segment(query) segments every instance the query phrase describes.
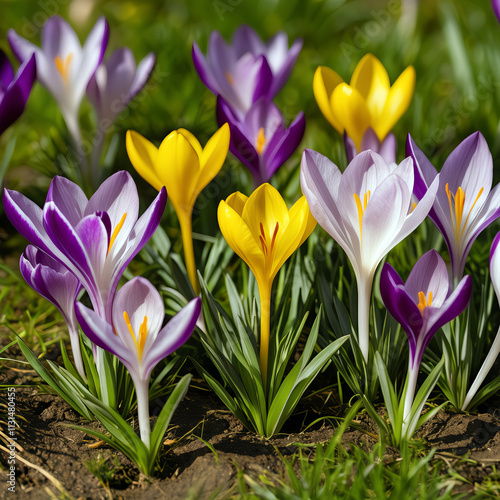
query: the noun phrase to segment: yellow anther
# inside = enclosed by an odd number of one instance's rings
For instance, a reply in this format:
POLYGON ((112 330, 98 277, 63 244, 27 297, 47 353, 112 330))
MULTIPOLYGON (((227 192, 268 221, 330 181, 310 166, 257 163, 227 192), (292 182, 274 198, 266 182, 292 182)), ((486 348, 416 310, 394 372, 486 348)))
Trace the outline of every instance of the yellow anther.
POLYGON ((454 194, 450 192, 448 182, 445 186, 446 193, 448 198, 451 220, 457 242, 458 242, 463 235, 467 226, 470 215, 474 207, 484 190, 483 186, 479 191, 475 200, 470 209, 465 220, 463 227, 462 226, 463 213, 465 202, 465 193, 461 187, 459 186, 456 193, 454 194))
POLYGON ((230 85, 233 85, 234 84, 234 80, 232 76, 228 71, 227 73, 226 71, 225 76, 230 85))
POLYGON ((370 190, 364 193, 363 202, 362 204, 361 201, 359 197, 356 193, 353 193, 353 194, 356 204, 358 212, 359 224, 360 236, 360 240, 362 240, 362 219, 364 212, 366 209, 368 202, 370 198, 370 190))
POLYGON ((264 128, 260 127, 258 134, 256 146, 257 153, 260 155, 262 152, 264 145, 266 141, 264 133, 264 128))
POLYGON ((73 53, 70 53, 63 61, 60 56, 56 56, 54 61, 57 69, 61 75, 62 78, 65 83, 68 83, 69 69, 73 56, 73 53))
POLYGON ((429 291, 429 297, 428 302, 425 295, 423 291, 420 291, 418 294, 419 302, 417 306, 422 316, 424 315, 424 311, 426 307, 431 307, 432 303, 432 291, 429 291))
POLYGON ((110 240, 107 253, 109 253, 113 244, 121 229, 125 221, 127 214, 126 212, 122 217, 120 221, 115 228, 111 237, 110 240))
POLYGON ((145 316, 143 322, 140 326, 139 331, 139 342, 138 342, 132 327, 128 313, 124 310, 123 315, 125 322, 134 342, 135 346, 137 350, 139 361, 142 361, 142 357, 145 344, 147 337, 147 316, 145 316))

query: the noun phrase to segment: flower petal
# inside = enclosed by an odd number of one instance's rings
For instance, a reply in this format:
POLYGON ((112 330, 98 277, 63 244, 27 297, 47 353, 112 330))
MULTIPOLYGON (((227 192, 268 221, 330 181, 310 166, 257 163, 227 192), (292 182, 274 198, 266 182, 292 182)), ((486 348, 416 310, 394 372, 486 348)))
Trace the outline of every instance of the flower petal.
POLYGON ((320 109, 324 116, 337 131, 341 134, 344 132, 344 128, 342 120, 338 120, 336 114, 332 112, 331 97, 334 90, 337 86, 343 82, 342 78, 333 70, 324 66, 319 66, 315 72, 313 80, 313 90, 315 98, 320 109))
POLYGON ((151 142, 135 131, 128 130, 126 136, 126 145, 127 153, 132 164, 135 169, 143 179, 159 191, 165 184, 163 177, 157 170, 156 165, 158 153, 158 149, 151 142))

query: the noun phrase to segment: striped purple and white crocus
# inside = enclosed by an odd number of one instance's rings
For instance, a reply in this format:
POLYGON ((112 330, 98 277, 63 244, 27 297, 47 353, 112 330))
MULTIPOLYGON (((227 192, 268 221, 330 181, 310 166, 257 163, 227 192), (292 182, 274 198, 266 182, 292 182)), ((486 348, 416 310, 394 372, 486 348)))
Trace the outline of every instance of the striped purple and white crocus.
POLYGON ((135 183, 128 172, 120 171, 109 177, 88 200, 80 187, 67 179, 58 176, 53 179, 43 209, 17 191, 5 189, 3 203, 7 217, 22 236, 66 267, 80 282, 87 292, 95 310, 104 319, 110 320, 112 303, 119 281, 127 265, 142 248, 157 228, 164 210, 167 198, 164 187, 139 219, 139 199, 135 183))
POLYGON ((401 325, 408 337, 409 343, 409 358, 408 383, 403 412, 403 428, 407 425, 414 397, 420 364, 425 349, 436 332, 443 326, 461 314, 468 305, 472 290, 472 281, 470 276, 465 276, 451 293, 447 268, 445 262, 435 250, 430 250, 419 259, 413 268, 405 283, 389 263, 385 263, 382 269, 380 281, 380 290, 384 304, 390 313, 401 325))
POLYGON ((320 226, 328 232, 347 254, 356 276, 358 291, 358 343, 364 359, 368 363, 369 349, 369 316, 372 286, 376 268, 389 251, 419 226, 427 215, 433 203, 438 184, 437 178, 417 204, 412 196, 414 179, 413 166, 411 158, 406 159, 398 165, 394 163, 389 164, 377 153, 370 151, 364 151, 355 156, 342 174, 340 169, 327 158, 317 152, 306 149, 302 158, 300 178, 302 190, 308 201, 312 214, 320 226))
MULTIPOLYGON (((500 183, 492 189, 493 173, 493 161, 487 143, 479 131, 463 140, 448 157, 439 173, 439 188, 429 216, 443 235, 448 248, 452 265, 451 280, 455 285, 463 274, 466 260, 471 247, 476 238, 486 227, 500 216, 500 183)), ((407 154, 413 158, 415 170, 414 194, 420 200, 438 175, 437 171, 424 154, 416 145, 412 138, 408 135, 407 144, 407 154)))
POLYGON ((201 299, 198 297, 192 300, 182 309, 162 328, 165 315, 163 299, 150 282, 141 277, 136 277, 124 285, 116 294, 113 304, 111 320, 106 321, 95 312, 78 302, 76 306, 76 316, 84 332, 92 342, 115 355, 129 371, 135 387, 137 397, 138 415, 141 439, 149 449, 150 443, 149 398, 149 380, 153 369, 159 362, 186 342, 193 331, 201 311, 201 299))

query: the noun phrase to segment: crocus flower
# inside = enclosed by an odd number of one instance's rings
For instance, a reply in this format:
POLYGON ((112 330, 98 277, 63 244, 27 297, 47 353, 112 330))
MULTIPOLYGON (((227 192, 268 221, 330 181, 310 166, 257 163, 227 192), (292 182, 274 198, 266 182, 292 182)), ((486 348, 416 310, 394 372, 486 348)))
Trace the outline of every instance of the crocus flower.
POLYGON ((124 285, 116 294, 113 304, 111 321, 106 321, 95 312, 80 303, 76 304, 76 316, 84 332, 92 342, 115 355, 125 365, 133 380, 137 396, 138 414, 141 438, 149 449, 150 442, 149 401, 149 380, 153 369, 159 362, 186 342, 192 333, 201 310, 201 299, 198 297, 192 300, 162 328, 165 313, 163 300, 157 290, 144 278, 136 277, 124 285))
POLYGON ((217 103, 217 114, 219 125, 228 122, 231 130, 231 136, 230 151, 251 171, 256 186, 268 181, 280 166, 288 159, 298 146, 304 134, 305 126, 305 119, 302 111, 287 129, 281 113, 275 104, 263 97, 255 102, 241 120, 234 113, 229 105, 219 96, 217 103))
POLYGON ((15 121, 20 117, 23 112, 36 76, 36 65, 34 56, 25 60, 15 75, 11 65, 4 52, 0 50, 0 135, 15 121))
MULTIPOLYGON (((393 133, 388 134, 384 140, 380 141, 374 131, 369 127, 363 136, 360 151, 372 150, 382 156, 387 163, 396 163, 396 152, 397 146, 396 139, 393 133)), ((348 164, 350 163, 355 156, 359 153, 352 139, 344 132, 344 142, 348 164)))
POLYGON ((272 283, 277 273, 284 263, 292 254, 310 235, 316 224, 305 197, 301 197, 289 210, 279 192, 267 182, 258 187, 249 198, 239 192, 234 193, 218 205, 218 221, 222 234, 235 253, 246 262, 255 276, 259 289, 261 309, 260 363, 264 383, 266 387, 270 325, 270 307, 272 283))
MULTIPOLYGON (((496 336, 484 361, 476 377, 467 394, 462 407, 462 411, 466 411, 469 405, 479 389, 484 380, 493 366, 500 352, 500 326, 496 335, 496 336)), ((500 239, 500 231, 495 237, 492 244, 489 261, 490 276, 496 295, 498 301, 500 304, 500 251, 499 247, 500 239)))
POLYGON ((187 269, 195 294, 199 294, 199 287, 197 279, 192 237, 192 213, 196 199, 203 189, 219 172, 228 153, 230 137, 229 127, 226 123, 211 137, 203 149, 196 137, 186 129, 179 129, 170 133, 162 142, 158 149, 152 143, 136 132, 128 130, 126 138, 126 146, 130 161, 139 174, 156 189, 160 190, 165 186, 180 223, 187 269))
MULTIPOLYGON (((500 195, 499 184, 492 189, 493 171, 492 157, 485 140, 480 132, 476 132, 461 142, 446 160, 439 174, 439 189, 429 216, 444 236, 451 258, 453 279, 458 280, 462 277, 467 256, 475 239, 488 225, 500 216, 500 195)), ((414 160, 415 176, 414 194, 420 199, 424 196, 429 186, 437 178, 437 171, 408 135, 407 152, 414 160)))
POLYGON ((155 55, 151 51, 137 66, 131 50, 125 47, 114 51, 107 61, 101 62, 89 82, 86 89, 88 97, 95 109, 101 126, 108 128, 115 119, 125 108, 130 101, 137 95, 147 82, 155 62, 155 55))
POLYGON ((465 276, 459 283, 454 291, 450 293, 447 267, 444 261, 435 250, 430 250, 418 260, 405 283, 389 263, 385 263, 381 272, 380 288, 383 301, 386 307, 391 314, 401 325, 407 334, 409 342, 409 361, 408 384, 404 408, 404 419, 407 420, 413 401, 420 363, 425 349, 436 332, 444 325, 462 313, 468 305, 472 289, 472 281, 470 276, 465 276))
POLYGON ((234 33, 231 45, 227 45, 219 32, 215 31, 210 35, 207 57, 203 55, 195 41, 193 45, 192 54, 195 68, 204 84, 215 94, 221 96, 231 107, 235 113, 241 115, 247 112, 253 103, 261 97, 266 97, 271 101, 285 83, 291 72, 302 47, 302 39, 296 39, 289 50, 287 33, 279 32, 264 44, 260 38, 252 28, 242 25, 234 33))
POLYGON ((314 94, 319 107, 325 117, 340 134, 346 133, 352 140, 358 153, 363 150, 363 139, 369 128, 374 131, 379 141, 383 142, 396 123, 409 106, 413 94, 415 82, 415 69, 411 66, 407 67, 391 87, 387 71, 379 60, 371 54, 366 54, 356 66, 349 85, 345 83, 337 73, 328 67, 322 66, 318 67, 314 75, 313 86, 314 94))
POLYGON ((166 193, 163 189, 143 215, 138 219, 139 201, 136 186, 129 173, 121 171, 108 178, 89 200, 79 186, 62 177, 54 177, 43 210, 19 192, 5 189, 3 201, 5 212, 17 231, 34 245, 60 262, 76 276, 87 292, 96 311, 105 319, 110 319, 112 301, 120 278, 127 265, 145 244, 158 226, 166 203, 166 193))
POLYGON ((41 250, 29 244, 20 260, 20 271, 27 283, 38 293, 48 300, 58 308, 67 324, 74 361, 79 374, 86 381, 84 366, 81 355, 79 331, 75 313, 74 303, 81 288, 80 282, 67 268, 41 250))
POLYGON ((301 168, 301 187, 309 203, 313 215, 320 225, 330 234, 346 253, 353 267, 357 281, 358 291, 358 316, 359 346, 366 362, 368 361, 369 345, 369 314, 371 290, 375 271, 379 263, 391 249, 415 229, 424 219, 432 206, 438 185, 437 178, 418 204, 413 203, 412 195, 414 178, 412 160, 408 158, 398 165, 388 163, 379 155, 371 151, 362 152, 355 157, 342 174, 338 167, 325 157, 314 151, 306 149, 303 154, 301 168))
POLYGON ((81 148, 81 138, 78 123, 78 111, 88 83, 102 59, 107 45, 109 30, 107 22, 101 15, 82 47, 76 34, 67 22, 59 16, 52 16, 45 23, 42 29, 42 47, 40 48, 19 35, 11 28, 8 32, 8 39, 15 55, 21 62, 25 61, 35 54, 37 69, 37 77, 40 82, 53 96, 58 103, 69 130, 77 146, 81 148))

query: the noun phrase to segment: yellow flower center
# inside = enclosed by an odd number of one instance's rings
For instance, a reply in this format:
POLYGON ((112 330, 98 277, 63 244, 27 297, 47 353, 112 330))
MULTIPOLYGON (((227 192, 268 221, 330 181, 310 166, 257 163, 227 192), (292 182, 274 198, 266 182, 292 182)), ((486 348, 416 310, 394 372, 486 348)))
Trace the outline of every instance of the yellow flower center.
POLYGON ((465 222, 462 229, 462 223, 465 200, 465 193, 461 187, 458 187, 457 192, 454 194, 450 192, 448 182, 445 186, 446 193, 448 198, 452 225, 454 227, 454 231, 457 243, 458 243, 464 232, 467 226, 470 215, 474 207, 481 195, 484 189, 483 186, 479 191, 475 200, 470 209, 465 220, 465 222))
POLYGON ((362 219, 367 206, 368 202, 370 198, 370 190, 368 190, 364 195, 363 200, 363 204, 361 201, 359 197, 356 193, 353 194, 356 204, 358 212, 359 223, 360 239, 361 241, 362 239, 362 219))
POLYGON ((426 307, 431 307, 432 303, 432 291, 429 291, 429 295, 428 302, 423 290, 418 293, 419 302, 417 306, 423 318, 424 314, 424 311, 426 307))
POLYGON ((147 337, 147 316, 145 316, 143 322, 139 328, 139 338, 137 339, 132 327, 128 313, 124 310, 123 315, 125 322, 135 344, 140 362, 142 361, 142 357, 145 344, 147 337))
POLYGON ((266 141, 264 133, 264 128, 260 126, 256 143, 256 149, 259 156, 262 152, 264 145, 266 141))
POLYGON ((127 214, 125 212, 120 221, 115 228, 110 239, 110 240, 107 253, 108 255, 114 242, 124 224, 127 214))
POLYGON ((268 257, 272 253, 279 228, 279 224, 280 223, 276 222, 275 228, 272 236, 270 245, 269 247, 267 241, 262 222, 261 224, 260 222, 260 234, 259 238, 261 242, 263 252, 266 257, 268 257))
POLYGON ((63 61, 60 56, 56 56, 54 61, 57 69, 61 75, 62 79, 63 79, 64 83, 68 83, 69 69, 73 57, 73 53, 70 53, 63 61))

